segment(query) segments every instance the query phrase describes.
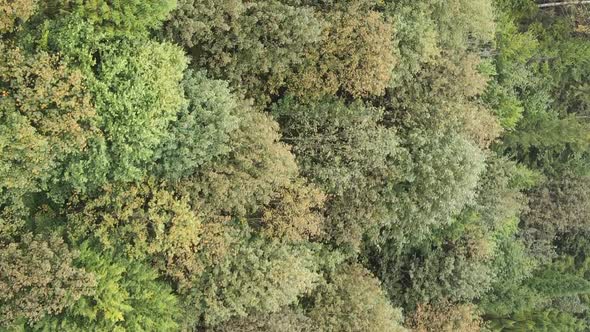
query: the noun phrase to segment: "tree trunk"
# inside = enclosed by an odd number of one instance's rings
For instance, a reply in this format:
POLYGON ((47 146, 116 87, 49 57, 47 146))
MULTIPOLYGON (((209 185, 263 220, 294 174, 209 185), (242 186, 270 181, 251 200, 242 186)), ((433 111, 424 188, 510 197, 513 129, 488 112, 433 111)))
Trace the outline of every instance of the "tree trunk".
POLYGON ((571 5, 590 4, 590 0, 583 0, 581 1, 568 1, 554 2, 539 4, 538 7, 541 8, 555 7, 562 6, 571 5))

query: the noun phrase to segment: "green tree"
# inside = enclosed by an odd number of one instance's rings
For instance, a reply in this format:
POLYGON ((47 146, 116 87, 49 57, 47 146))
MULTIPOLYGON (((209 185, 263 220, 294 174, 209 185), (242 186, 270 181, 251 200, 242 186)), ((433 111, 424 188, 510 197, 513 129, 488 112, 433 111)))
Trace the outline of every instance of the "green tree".
POLYGON ((292 72, 292 67, 301 65, 306 49, 319 40, 323 24, 311 8, 294 6, 278 0, 266 1, 251 1, 233 0, 223 1, 201 0, 181 0, 166 27, 168 34, 188 48, 196 64, 206 67, 213 76, 228 80, 233 86, 261 103, 268 103, 270 95, 276 94, 285 84, 285 80, 292 72))
POLYGON ((176 6, 176 0, 158 0, 146 2, 139 0, 116 1, 100 0, 93 0, 89 1, 79 0, 49 0, 42 3, 43 14, 53 17, 57 17, 67 14, 73 14, 78 15, 83 19, 96 27, 97 32, 103 33, 107 36, 116 35, 124 35, 140 33, 144 33, 149 29, 158 28, 161 23, 176 6))
POLYGON ((85 243, 80 249, 80 255, 77 260, 79 265, 95 275, 96 283, 96 291, 91 295, 81 297, 74 305, 68 308, 58 315, 46 317, 33 325, 34 330, 49 331, 78 331, 90 327, 97 331, 127 331, 148 330, 169 331, 178 330, 177 320, 181 311, 176 297, 172 294, 169 286, 158 281, 156 272, 139 261, 131 261, 120 258, 108 252, 99 253, 85 243))
POLYGON ((187 103, 179 112, 176 119, 169 123, 168 131, 169 135, 162 141, 161 145, 156 153, 158 157, 155 163, 156 172, 167 178, 174 179, 193 174, 198 168, 209 162, 228 155, 232 150, 232 131, 238 130, 240 121, 238 108, 243 106, 237 97, 232 94, 226 81, 208 79, 205 72, 188 70, 184 74, 182 85, 187 103))
POLYGON ((59 181, 62 196, 68 196, 70 191, 91 191, 111 181, 125 182, 136 181, 144 177, 155 160, 162 143, 170 137, 169 124, 175 120, 186 102, 181 81, 188 61, 180 48, 169 43, 161 43, 138 37, 134 40, 122 37, 110 40, 99 40, 96 28, 76 14, 45 22, 38 31, 30 31, 23 40, 27 47, 41 47, 62 54, 81 70, 84 83, 92 98, 96 114, 94 134, 88 139, 87 149, 71 158, 59 181))
POLYGON ((587 327, 585 323, 568 313, 560 312, 556 310, 547 310, 540 312, 524 312, 518 313, 509 318, 494 322, 491 326, 492 331, 548 331, 546 332, 553 331, 576 332, 585 331, 587 327))
POLYGON ((273 240, 268 240, 254 234, 246 227, 226 226, 224 232, 226 237, 231 237, 228 241, 226 250, 218 257, 211 259, 207 252, 203 252, 203 260, 206 267, 204 272, 196 279, 187 292, 187 301, 191 315, 199 317, 198 325, 207 326, 216 326, 232 318, 246 317, 251 314, 258 314, 278 312, 284 307, 297 302, 299 297, 311 291, 321 277, 317 272, 317 263, 314 259, 314 249, 305 245, 287 246, 273 240))
POLYGON ((364 235, 376 231, 387 222, 388 205, 394 201, 395 197, 390 188, 382 185, 394 186, 400 179, 399 160, 405 157, 404 152, 399 146, 399 139, 396 135, 395 130, 386 128, 379 124, 382 114, 381 110, 367 106, 359 101, 347 106, 342 100, 328 98, 314 103, 300 103, 291 98, 286 98, 273 107, 274 113, 282 127, 284 141, 291 144, 302 174, 322 188, 330 196, 326 209, 329 236, 338 244, 351 244, 357 248, 364 235))

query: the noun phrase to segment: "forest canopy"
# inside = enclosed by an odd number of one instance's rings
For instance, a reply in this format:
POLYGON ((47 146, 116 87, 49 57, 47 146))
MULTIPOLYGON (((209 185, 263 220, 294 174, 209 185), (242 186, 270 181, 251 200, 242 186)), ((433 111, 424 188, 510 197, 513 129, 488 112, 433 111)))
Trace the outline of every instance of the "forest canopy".
POLYGON ((0 331, 184 331, 365 332, 588 331, 590 327, 590 6, 586 1, 503 0, 0 0, 0 331))

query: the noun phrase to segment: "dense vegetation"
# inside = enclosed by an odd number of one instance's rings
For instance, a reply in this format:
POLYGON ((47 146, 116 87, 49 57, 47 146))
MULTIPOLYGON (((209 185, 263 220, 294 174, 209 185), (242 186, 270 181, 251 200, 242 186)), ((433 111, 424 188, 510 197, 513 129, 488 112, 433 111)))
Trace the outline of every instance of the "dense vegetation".
POLYGON ((590 323, 590 5, 544 6, 529 0, 0 0, 0 331, 420 331, 588 331, 590 323))

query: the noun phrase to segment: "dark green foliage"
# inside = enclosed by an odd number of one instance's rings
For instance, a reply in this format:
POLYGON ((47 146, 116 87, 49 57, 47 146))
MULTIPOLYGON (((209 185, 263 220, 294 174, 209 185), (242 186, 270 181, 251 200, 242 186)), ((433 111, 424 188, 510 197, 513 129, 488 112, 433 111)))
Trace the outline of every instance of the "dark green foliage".
POLYGON ((540 312, 525 312, 516 314, 512 317, 495 322, 491 326, 491 330, 496 331, 553 331, 576 332, 583 331, 587 328, 586 324, 572 315, 554 310, 547 310, 540 312))
POLYGON ((229 80, 234 87, 238 87, 250 97, 254 97, 258 101, 267 102, 269 94, 275 94, 285 83, 286 78, 291 74, 291 67, 302 64, 305 53, 305 49, 319 40, 323 25, 311 8, 288 5, 278 0, 258 1, 226 0, 222 1, 202 0, 180 0, 177 8, 173 13, 166 29, 179 42, 191 49, 190 53, 198 65, 205 66, 214 76, 229 80))
POLYGON ((256 332, 260 331, 277 332, 301 332, 314 331, 313 327, 312 320, 301 313, 296 312, 290 309, 285 309, 276 313, 266 314, 254 314, 243 318, 233 319, 223 324, 214 330, 220 332, 256 332))
POLYGON ((586 230, 589 228, 588 222, 590 214, 590 206, 587 199, 590 193, 588 191, 590 179, 586 176, 578 176, 571 174, 564 174, 559 178, 550 180, 530 193, 529 211, 523 218, 527 227, 538 229, 549 235, 554 235, 558 233, 574 233, 586 230))

